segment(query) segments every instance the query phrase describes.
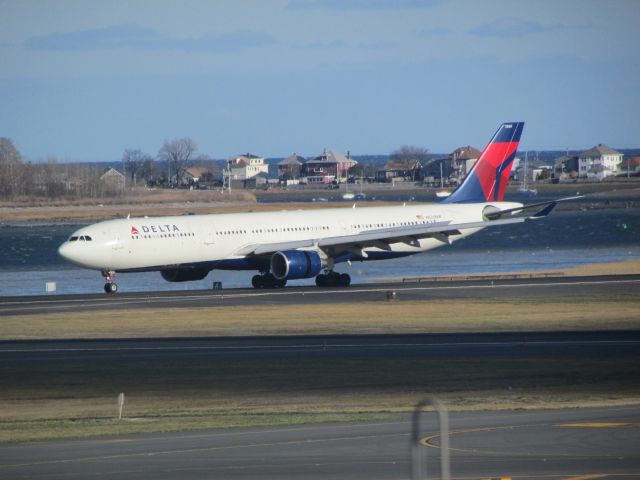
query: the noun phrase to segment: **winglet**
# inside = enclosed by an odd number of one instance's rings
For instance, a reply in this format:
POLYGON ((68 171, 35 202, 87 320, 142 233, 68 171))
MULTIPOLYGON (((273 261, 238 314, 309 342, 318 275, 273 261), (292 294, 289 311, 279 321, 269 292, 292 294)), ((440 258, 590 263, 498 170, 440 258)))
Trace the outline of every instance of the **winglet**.
POLYGON ((552 210, 556 207, 558 203, 557 201, 553 201, 545 207, 539 211, 534 214, 531 218, 541 218, 545 217, 550 214, 552 210))

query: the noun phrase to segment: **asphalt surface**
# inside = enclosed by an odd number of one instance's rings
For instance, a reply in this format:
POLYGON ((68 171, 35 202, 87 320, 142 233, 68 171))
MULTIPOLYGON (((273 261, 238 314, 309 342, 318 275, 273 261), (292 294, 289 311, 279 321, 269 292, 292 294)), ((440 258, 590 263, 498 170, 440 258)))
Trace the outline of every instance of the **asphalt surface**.
POLYGON ((245 360, 292 357, 298 359, 320 356, 324 359, 339 359, 357 356, 381 358, 394 357, 437 357, 456 358, 505 356, 514 358, 541 355, 558 357, 638 356, 640 362, 640 331, 609 331, 605 332, 520 332, 459 334, 345 335, 250 337, 205 337, 181 338, 113 339, 47 340, 22 340, 0 341, 0 360, 4 365, 13 364, 48 365, 55 361, 75 363, 79 365, 98 359, 107 364, 141 360, 161 362, 165 364, 180 361, 182 365, 192 362, 194 367, 208 360, 241 358, 245 360))
MULTIPOLYGON (((0 478, 198 479, 203 478, 410 479, 410 418, 401 416, 397 421, 362 424, 340 424, 220 430, 0 445, 0 478)), ((41 369, 74 369, 98 360, 101 365, 181 365, 185 372, 238 359, 280 364, 283 358, 294 362, 316 358, 342 365, 353 359, 415 358, 440 359, 526 358, 555 359, 561 372, 563 359, 640 359, 640 332, 576 332, 397 335, 151 339, 0 341, 0 365, 27 373, 41 369)), ((466 479, 508 477, 523 479, 640 478, 640 407, 613 407, 609 408, 544 411, 457 413, 451 415, 451 478, 466 479)), ((0 298, 0 314, 127 308, 308 303, 384 300, 389 289, 395 290, 399 300, 427 300, 431 298, 536 297, 542 298, 597 294, 637 294, 640 276, 558 278, 354 286, 348 289, 295 288, 272 291, 238 290, 78 296, 0 298)), ((420 437, 428 459, 428 479, 437 474, 440 437, 434 414, 425 415, 420 437)))
MULTIPOLYGON (((122 437, 32 443, 0 446, 0 477, 4 479, 97 478, 106 479, 286 479, 405 479, 411 476, 410 432, 411 422, 407 415, 395 421, 357 424, 324 424, 304 426, 233 429, 164 434, 135 435, 122 437)), ((454 479, 480 479, 508 477, 523 479, 640 479, 640 407, 609 407, 611 408, 535 411, 455 413, 450 415, 451 474, 454 479)), ((419 450, 427 457, 427 478, 439 478, 439 428, 434 413, 425 413, 421 423, 419 450)))
POLYGON ((0 315, 19 315, 82 311, 87 310, 159 308, 303 304, 315 304, 385 300, 388 292, 394 291, 398 300, 414 300, 480 298, 565 298, 575 295, 608 294, 614 295, 636 293, 640 290, 640 275, 530 278, 453 281, 428 281, 417 283, 396 283, 357 285, 347 288, 289 287, 283 289, 267 290, 243 289, 213 290, 201 290, 178 292, 148 292, 83 295, 31 296, 0 297, 0 315))

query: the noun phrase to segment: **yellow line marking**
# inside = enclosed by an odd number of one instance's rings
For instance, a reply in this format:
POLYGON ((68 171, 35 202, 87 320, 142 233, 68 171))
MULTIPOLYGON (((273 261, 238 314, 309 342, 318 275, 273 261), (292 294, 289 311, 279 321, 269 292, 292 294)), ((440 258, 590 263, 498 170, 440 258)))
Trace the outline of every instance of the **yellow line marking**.
POLYGON ((631 426, 633 425, 632 423, 614 422, 587 422, 583 423, 575 423, 557 424, 553 426, 558 427, 572 427, 595 428, 611 428, 631 426))

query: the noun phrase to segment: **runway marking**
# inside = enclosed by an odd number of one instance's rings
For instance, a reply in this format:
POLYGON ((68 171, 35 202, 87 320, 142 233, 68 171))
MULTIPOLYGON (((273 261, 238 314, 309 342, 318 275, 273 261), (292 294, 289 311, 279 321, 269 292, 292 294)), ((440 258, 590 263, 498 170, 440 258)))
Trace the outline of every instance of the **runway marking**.
POLYGON ((0 348, 0 353, 53 353, 82 352, 169 351, 246 351, 256 350, 265 351, 271 350, 275 353, 279 351, 306 350, 320 350, 361 349, 359 350, 386 348, 431 348, 470 347, 500 347, 504 348, 515 347, 564 346, 640 345, 640 340, 595 340, 564 340, 532 341, 522 340, 498 342, 478 342, 474 341, 460 342, 401 343, 373 343, 351 344, 328 344, 320 343, 314 344, 274 345, 222 346, 168 346, 146 347, 127 346, 121 347, 102 347, 98 346, 86 347, 38 348, 6 349, 0 348))
POLYGON ((306 439, 276 442, 233 445, 170 450, 151 451, 110 455, 63 459, 11 464, 0 464, 0 468, 14 468, 47 465, 101 461, 128 458, 183 454, 202 452, 224 451, 225 450, 255 448, 275 447, 291 445, 298 445, 322 443, 345 441, 374 439, 384 437, 409 437, 410 433, 393 433, 391 434, 367 435, 318 439, 306 439))
POLYGON ((199 294, 180 296, 176 295, 158 296, 118 297, 118 301, 94 299, 70 299, 58 298, 54 300, 45 300, 27 301, 18 301, 0 302, 0 308, 22 305, 28 301, 30 306, 21 308, 25 311, 33 311, 45 309, 64 309, 74 305, 85 303, 87 307, 96 307, 135 304, 142 302, 153 303, 162 301, 171 302, 182 302, 207 299, 223 301, 227 299, 234 299, 285 296, 328 295, 363 293, 377 293, 386 292, 391 289, 405 292, 473 289, 477 290, 484 289, 509 288, 529 288, 617 284, 640 283, 640 279, 623 279, 621 280, 586 280, 567 282, 525 283, 467 285, 427 286, 405 287, 400 285, 375 288, 319 289, 288 291, 273 291, 263 292, 199 294))
POLYGON ((631 426, 635 425, 631 423, 611 422, 587 422, 585 423, 575 423, 557 424, 552 426, 557 427, 572 427, 595 428, 613 428, 631 426))
MULTIPOLYGON (((532 424, 510 425, 491 427, 482 427, 454 430, 449 433, 450 437, 459 434, 482 432, 490 432, 502 430, 510 430, 523 428, 552 427, 564 426, 561 424, 538 423, 540 424, 532 424)), ((449 451, 454 451, 466 453, 501 456, 530 456, 530 453, 512 452, 496 451, 474 448, 457 448, 449 447, 449 451)), ((542 453, 545 457, 552 458, 581 459, 579 458, 618 458, 620 455, 595 455, 591 454, 587 455, 582 455, 570 453, 562 453, 555 452, 551 453, 542 453)), ((439 434, 434 434, 420 439, 419 443, 424 446, 429 448, 440 449, 440 445, 432 442, 442 436, 439 434)), ((566 426, 587 425, 604 425, 606 422, 586 422, 582 424, 578 422, 571 424, 566 424, 566 426)), ((629 425, 634 425, 629 423, 625 423, 612 424, 618 426, 629 425)), ((606 425, 613 425, 607 422, 606 425)))

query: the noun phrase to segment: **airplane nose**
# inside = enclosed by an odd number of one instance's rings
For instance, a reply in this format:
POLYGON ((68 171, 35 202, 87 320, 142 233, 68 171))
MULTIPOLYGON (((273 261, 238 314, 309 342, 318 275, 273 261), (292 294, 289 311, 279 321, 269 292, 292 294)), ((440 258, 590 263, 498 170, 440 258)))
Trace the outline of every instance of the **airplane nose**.
POLYGON ((58 254, 65 259, 69 261, 73 261, 72 255, 72 251, 71 244, 68 242, 64 242, 58 249, 58 254))

